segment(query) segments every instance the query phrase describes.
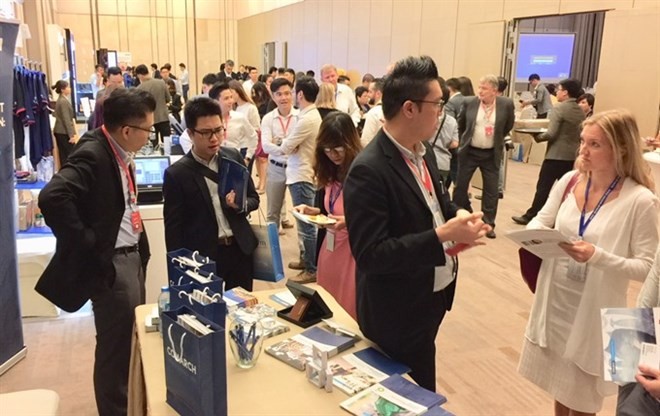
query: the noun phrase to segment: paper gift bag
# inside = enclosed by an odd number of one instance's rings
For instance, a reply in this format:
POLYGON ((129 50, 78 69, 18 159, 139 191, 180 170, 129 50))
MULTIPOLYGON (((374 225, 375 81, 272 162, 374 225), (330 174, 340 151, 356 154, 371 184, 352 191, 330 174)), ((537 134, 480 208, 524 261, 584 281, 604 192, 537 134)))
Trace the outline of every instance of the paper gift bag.
POLYGON ((217 293, 222 293, 222 281, 219 277, 210 275, 216 273, 216 265, 214 261, 209 258, 187 249, 179 249, 167 253, 168 277, 169 286, 188 284, 197 281, 187 274, 188 271, 197 273, 204 277, 210 277, 213 282, 208 284, 209 288, 217 293))
POLYGON ((253 274, 254 279, 272 282, 278 282, 284 278, 284 272, 277 224, 270 222, 265 225, 252 224, 253 231, 258 241, 258 245, 253 254, 254 269, 253 274))
POLYGON ((222 326, 225 324, 226 310, 226 306, 221 293, 212 291, 207 285, 196 283, 191 283, 184 285, 170 287, 170 310, 175 310, 181 307, 186 307, 209 320, 222 326), (217 301, 215 303, 203 304, 193 298, 193 291, 198 290, 217 301))
POLYGON ((214 323, 196 314, 185 306, 175 311, 167 311, 163 313, 163 339, 166 386, 167 390, 166 399, 167 403, 183 416, 210 416, 227 415, 226 347, 224 327, 214 323), (196 319, 214 331, 210 334, 201 336, 178 323, 177 319, 180 314, 190 314, 196 316, 196 319))

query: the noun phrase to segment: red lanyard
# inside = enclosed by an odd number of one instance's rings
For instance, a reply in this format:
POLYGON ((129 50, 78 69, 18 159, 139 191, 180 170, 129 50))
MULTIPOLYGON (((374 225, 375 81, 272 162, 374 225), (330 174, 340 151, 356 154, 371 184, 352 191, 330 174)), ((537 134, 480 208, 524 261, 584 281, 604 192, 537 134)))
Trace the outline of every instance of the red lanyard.
POLYGON ((136 197, 135 186, 133 181, 132 176, 128 167, 124 160, 120 157, 116 149, 106 128, 105 125, 102 125, 102 130, 116 158, 118 162, 124 171, 128 180, 130 199, 132 205, 136 204, 136 197))
POLYGON ((411 169, 413 173, 419 180, 423 184, 424 188, 428 191, 431 196, 433 195, 433 186, 428 169, 423 158, 422 163, 424 169, 420 171, 408 158, 404 156, 404 159, 411 169))
POLYGON ((494 111, 495 105, 494 101, 488 108, 482 101, 481 105, 483 109, 486 121, 490 121, 490 119, 494 111))
POLYGON ((279 122, 281 127, 283 131, 283 136, 286 137, 290 123, 292 117, 290 115, 287 119, 286 127, 282 121, 282 117, 278 117, 279 122))

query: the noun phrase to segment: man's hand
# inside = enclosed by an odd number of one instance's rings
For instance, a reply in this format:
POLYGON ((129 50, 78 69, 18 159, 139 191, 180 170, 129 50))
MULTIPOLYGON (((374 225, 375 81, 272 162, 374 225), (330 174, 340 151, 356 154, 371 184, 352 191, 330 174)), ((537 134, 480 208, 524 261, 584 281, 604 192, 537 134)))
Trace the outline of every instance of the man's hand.
POLYGON ((484 236, 487 232, 491 230, 490 226, 482 221, 483 213, 481 212, 470 214, 463 210, 459 210, 456 216, 436 229, 436 234, 441 242, 449 241, 453 241, 457 243, 464 243, 471 246, 482 244, 476 241, 484 236))
POLYGON ((237 210, 239 209, 238 205, 235 202, 236 194, 234 190, 231 190, 226 196, 226 204, 230 207, 237 210))
POLYGON ((646 366, 640 365, 639 368, 640 373, 636 375, 636 379, 649 394, 656 399, 660 400, 660 370, 651 368, 646 366))
POLYGON ((595 246, 592 244, 585 241, 580 240, 570 243, 559 243, 559 246, 572 258, 576 261, 580 263, 584 263, 588 261, 593 255, 595 251, 595 246))

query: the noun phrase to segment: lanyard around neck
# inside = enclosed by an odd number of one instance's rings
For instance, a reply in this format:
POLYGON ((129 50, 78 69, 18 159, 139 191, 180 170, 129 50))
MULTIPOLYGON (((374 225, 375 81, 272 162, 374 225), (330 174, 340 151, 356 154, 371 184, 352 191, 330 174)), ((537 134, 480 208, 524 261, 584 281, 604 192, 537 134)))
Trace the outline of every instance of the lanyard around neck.
POLYGON ((586 208, 588 200, 591 183, 591 177, 589 177, 585 190, 585 199, 584 204, 582 208, 579 226, 579 231, 578 235, 580 239, 582 239, 586 230, 586 229, 597 214, 606 201, 609 196, 616 187, 621 178, 620 176, 616 176, 605 192, 600 199, 596 206, 587 220, 585 222, 586 212, 586 208))
POLYGON ((290 114, 287 118, 287 122, 285 126, 283 122, 282 123, 282 118, 280 115, 278 118, 280 125, 283 131, 283 136, 286 137, 288 132, 288 130, 292 116, 290 114))
POLYGON ((136 195, 135 186, 127 164, 119 155, 111 138, 111 137, 106 128, 105 125, 102 125, 102 130, 115 156, 117 161, 124 171, 126 175, 128 183, 131 204, 136 204, 136 195))
POLYGON ((419 181, 428 192, 431 197, 433 194, 433 185, 430 176, 429 172, 424 159, 422 158, 422 169, 419 168, 414 164, 408 158, 404 156, 404 159, 417 179, 419 179, 419 181))
POLYGON ((334 182, 331 186, 329 198, 329 212, 330 214, 334 214, 334 207, 337 200, 338 200, 341 193, 343 189, 343 185, 342 183, 334 182), (337 185, 339 186, 334 186, 337 185))

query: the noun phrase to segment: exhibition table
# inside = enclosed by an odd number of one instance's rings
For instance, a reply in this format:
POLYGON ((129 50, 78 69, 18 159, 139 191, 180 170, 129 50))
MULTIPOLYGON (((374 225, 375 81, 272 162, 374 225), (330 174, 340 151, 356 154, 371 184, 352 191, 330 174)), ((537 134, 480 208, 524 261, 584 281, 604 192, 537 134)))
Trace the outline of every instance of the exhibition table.
POLYGON ((38 280, 50 261, 55 252, 56 240, 54 236, 23 238, 16 239, 18 262, 19 290, 20 297, 21 313, 22 317, 54 317, 59 316, 59 309, 45 298, 35 291, 34 288, 38 280))
MULTIPOLYGON (((307 381, 304 373, 274 358, 263 351, 255 367, 251 369, 242 369, 237 367, 227 344, 227 378, 228 412, 231 416, 238 415, 341 415, 346 413, 339 407, 339 403, 350 397, 337 389, 330 393, 316 387, 307 381)), ((129 414, 139 415, 143 414, 160 416, 177 414, 166 402, 166 387, 164 365, 163 342, 159 332, 145 333, 145 318, 156 305, 149 304, 136 307, 136 330, 134 335, 129 382, 129 414)), ((317 290, 334 314, 333 320, 350 330, 360 335, 357 323, 343 310, 329 293, 318 285, 307 285, 317 290)), ((280 320, 290 327, 290 331, 265 340, 264 349, 304 330, 286 321, 280 320)), ((260 302, 268 304, 279 310, 284 308, 270 299, 269 295, 283 291, 283 289, 253 292, 260 302)), ((344 353, 351 353, 373 345, 364 338, 344 353)))
POLYGON ((512 140, 517 143, 521 143, 523 147, 523 161, 527 163, 539 165, 543 162, 547 146, 545 142, 538 143, 534 141, 532 135, 523 131, 527 130, 532 131, 532 130, 547 129, 549 123, 549 119, 519 119, 514 122, 514 127, 511 133, 512 140))

